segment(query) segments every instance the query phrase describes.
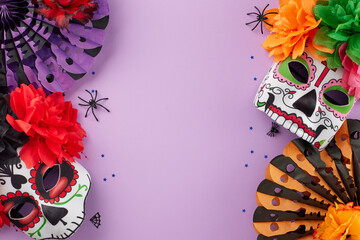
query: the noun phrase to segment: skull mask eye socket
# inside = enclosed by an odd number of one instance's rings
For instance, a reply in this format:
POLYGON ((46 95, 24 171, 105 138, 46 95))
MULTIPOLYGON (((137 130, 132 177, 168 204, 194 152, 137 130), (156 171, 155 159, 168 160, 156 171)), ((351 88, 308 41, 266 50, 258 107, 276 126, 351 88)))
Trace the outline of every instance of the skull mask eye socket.
POLYGON ((36 211, 36 206, 29 202, 26 202, 22 203, 18 203, 14 205, 11 209, 9 213, 9 217, 12 219, 17 220, 23 220, 29 217, 32 213, 36 211))
POLYGON ((40 195, 40 199, 50 203, 59 202, 60 199, 65 197, 67 193, 71 191, 73 185, 75 185, 78 178, 79 177, 73 165, 69 164, 68 162, 64 161, 63 163, 55 165, 50 168, 44 164, 38 165, 35 169, 31 170, 31 174, 32 178, 29 179, 29 182, 32 183, 32 189, 36 190, 36 194, 40 195))
POLYGON ((279 73, 289 81, 294 84, 297 85, 301 85, 308 84, 310 79, 309 80, 310 72, 309 66, 307 62, 307 61, 300 57, 294 60, 290 57, 289 58, 285 60, 280 64, 279 69, 279 73))
POLYGON ((56 187, 57 187, 60 179, 60 169, 59 165, 55 165, 51 168, 46 169, 46 170, 43 176, 43 185, 46 192, 48 192, 52 190, 56 187))
POLYGON ((354 103, 354 96, 352 96, 348 95, 348 90, 344 89, 339 85, 333 85, 333 86, 326 87, 323 91, 321 97, 322 102, 326 105, 328 109, 332 109, 341 114, 345 114, 349 113, 354 103))
POLYGON ((345 106, 349 104, 349 96, 344 92, 340 90, 335 89, 333 90, 329 90, 325 92, 323 96, 326 101, 334 105, 339 106, 345 106))
POLYGON ((30 228, 34 227, 35 223, 39 222, 41 216, 41 212, 37 202, 34 198, 27 193, 22 194, 20 191, 17 191, 16 194, 12 193, 7 193, 9 194, 0 196, 2 204, 4 207, 4 212, 9 218, 11 222, 22 230, 26 231, 30 228))
POLYGON ((276 65, 274 72, 273 78, 278 80, 280 82, 286 83, 290 86, 293 86, 298 89, 302 90, 306 90, 311 84, 315 79, 315 74, 317 69, 314 64, 314 60, 305 53, 303 55, 294 59, 291 56, 276 65))
POLYGON ((303 84, 308 84, 309 72, 308 65, 306 68, 305 66, 302 62, 296 61, 290 61, 288 64, 288 68, 293 78, 289 79, 292 81, 296 84, 300 85, 303 84))

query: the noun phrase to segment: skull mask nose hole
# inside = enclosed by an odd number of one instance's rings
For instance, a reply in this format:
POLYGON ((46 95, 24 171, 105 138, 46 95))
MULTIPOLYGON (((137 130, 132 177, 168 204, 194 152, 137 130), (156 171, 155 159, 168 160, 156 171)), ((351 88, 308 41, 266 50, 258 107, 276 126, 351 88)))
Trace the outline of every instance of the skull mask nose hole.
POLYGON ((61 219, 63 218, 68 214, 68 210, 66 208, 58 207, 54 207, 45 205, 41 205, 43 212, 46 218, 53 226, 57 225, 61 220, 65 226, 67 224, 61 219))
POLYGON ((326 92, 323 95, 326 100, 332 104, 339 106, 345 106, 349 104, 349 98, 347 94, 339 90, 330 90, 326 92))
POLYGON ((300 62, 296 61, 292 61, 288 63, 288 67, 291 74, 296 80, 303 84, 307 84, 308 83, 309 75, 307 68, 300 62))
POLYGON ((59 180, 60 174, 60 169, 59 165, 55 165, 52 167, 47 169, 43 176, 43 183, 45 191, 48 191, 54 188, 57 184, 59 180))
POLYGON ((317 100, 316 99, 316 92, 317 91, 313 90, 312 91, 306 94, 297 100, 293 105, 293 107, 303 112, 307 117, 311 117, 316 107, 317 100))

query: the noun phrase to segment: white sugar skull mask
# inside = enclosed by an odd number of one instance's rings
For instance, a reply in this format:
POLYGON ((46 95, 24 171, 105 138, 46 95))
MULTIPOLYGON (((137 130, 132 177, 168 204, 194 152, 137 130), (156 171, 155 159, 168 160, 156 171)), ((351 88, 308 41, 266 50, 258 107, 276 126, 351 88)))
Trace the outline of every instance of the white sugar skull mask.
POLYGON ((90 176, 86 169, 77 163, 70 163, 65 161, 61 164, 57 164, 50 168, 43 164, 39 164, 35 167, 31 169, 27 169, 24 164, 8 165, 1 166, 0 184, 1 192, 0 199, 3 206, 5 214, 9 217, 10 221, 29 236, 35 239, 65 239, 72 235, 79 227, 83 221, 85 216, 85 200, 88 194, 90 188, 91 182, 90 176))
POLYGON ((260 110, 264 112, 276 122, 305 140, 311 143, 320 150, 324 149, 332 139, 343 123, 353 106, 356 100, 354 96, 348 95, 348 90, 341 88, 341 80, 343 73, 343 68, 332 70, 326 67, 326 63, 317 60, 311 57, 309 53, 305 53, 300 57, 293 59, 290 57, 283 61, 274 64, 260 86, 259 90, 255 98, 255 106, 260 110))

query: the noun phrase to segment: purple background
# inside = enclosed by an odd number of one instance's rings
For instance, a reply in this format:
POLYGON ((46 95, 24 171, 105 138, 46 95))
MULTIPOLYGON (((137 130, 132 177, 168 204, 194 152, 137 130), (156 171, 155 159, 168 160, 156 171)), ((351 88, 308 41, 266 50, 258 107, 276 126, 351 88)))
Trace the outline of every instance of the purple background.
MULTIPOLYGON (((253 107, 252 102, 258 87, 272 63, 261 46, 267 34, 261 35, 259 29, 253 32, 245 23, 255 19, 245 13, 254 11, 254 4, 262 10, 269 2, 272 8, 278 6, 277 1, 211 0, 110 0, 111 19, 103 49, 97 58, 91 72, 66 95, 79 110, 79 119, 88 134, 84 154, 88 157, 79 161, 92 175, 93 184, 87 203, 87 216, 82 226, 71 239, 163 240, 224 240, 257 239, 252 226, 252 214, 256 207, 255 196, 257 186, 263 178, 266 166, 272 158, 282 153, 284 146, 296 136, 284 129, 274 139, 266 136, 271 126, 271 119, 253 107), (78 106, 77 96, 89 99, 85 89, 99 90, 99 97, 110 97, 109 101, 103 102, 112 112, 97 110, 100 123, 91 116, 84 118, 86 108, 78 106), (100 212, 102 223, 98 230, 88 221, 96 212, 100 212)), ((29 239, 13 227, 6 227, 1 230, 1 239, 29 239)), ((359 118, 360 112, 357 105, 350 116, 359 118)))

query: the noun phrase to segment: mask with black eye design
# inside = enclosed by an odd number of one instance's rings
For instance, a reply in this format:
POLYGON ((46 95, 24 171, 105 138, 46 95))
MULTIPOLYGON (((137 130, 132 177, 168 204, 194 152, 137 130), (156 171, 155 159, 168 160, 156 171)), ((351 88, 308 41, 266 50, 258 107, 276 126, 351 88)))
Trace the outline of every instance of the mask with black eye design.
POLYGON ((274 64, 261 84, 255 99, 255 106, 260 110, 264 112, 276 122, 305 140, 313 144, 317 149, 321 150, 325 148, 332 139, 343 123, 353 106, 356 100, 353 96, 349 95, 348 90, 341 88, 341 80, 343 73, 343 69, 329 69, 325 62, 321 62, 310 56, 310 54, 305 52, 301 57, 293 60, 291 56, 284 61, 274 64))
POLYGON ((88 194, 90 188, 91 182, 89 173, 79 163, 70 163, 65 161, 60 164, 57 164, 50 168, 43 164, 39 164, 32 169, 28 169, 21 164, 0 166, 0 182, 2 189, 1 202, 4 207, 4 212, 9 218, 11 222, 31 237, 35 239, 65 239, 72 235, 79 227, 83 221, 85 216, 85 200, 88 194))

